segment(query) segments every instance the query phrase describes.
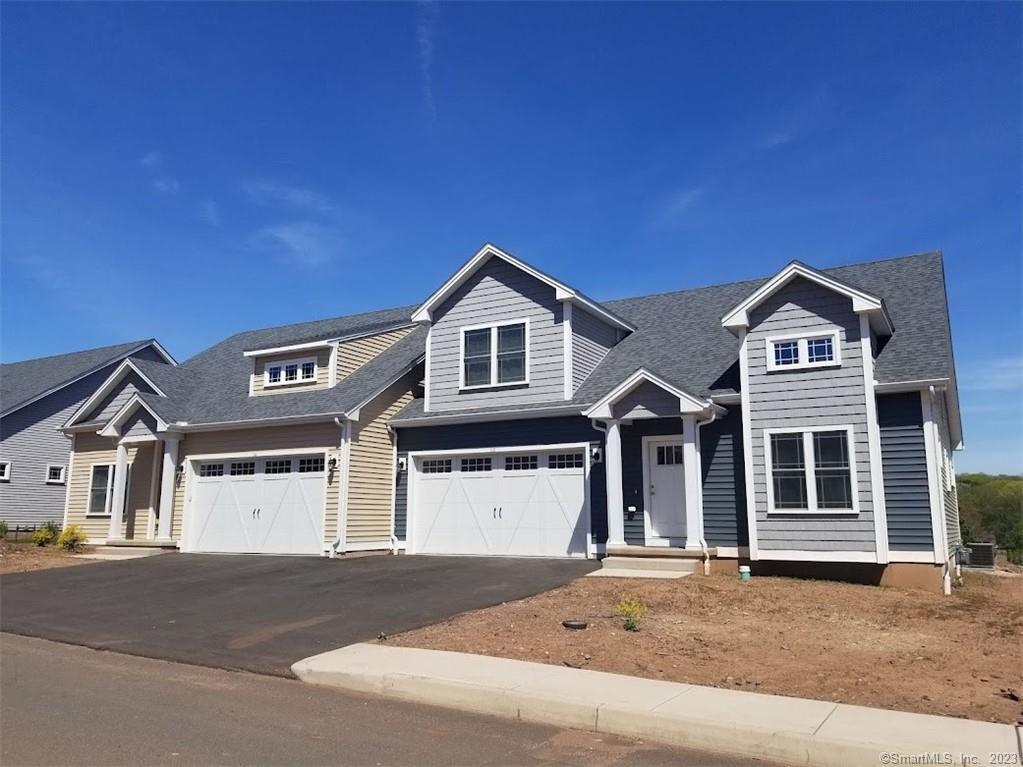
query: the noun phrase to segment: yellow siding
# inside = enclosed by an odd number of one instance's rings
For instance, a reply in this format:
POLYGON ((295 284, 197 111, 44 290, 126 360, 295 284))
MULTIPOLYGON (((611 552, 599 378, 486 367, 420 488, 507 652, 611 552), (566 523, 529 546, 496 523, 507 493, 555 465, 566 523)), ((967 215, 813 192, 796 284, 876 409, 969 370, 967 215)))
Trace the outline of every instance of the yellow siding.
POLYGON ((350 459, 346 537, 347 543, 389 542, 392 531, 393 506, 392 501, 395 475, 392 439, 387 430, 387 422, 412 399, 412 388, 415 383, 415 375, 408 375, 361 409, 362 419, 353 432, 350 459))
MULTIPOLYGON (((90 433, 77 433, 75 437, 69 479, 67 524, 76 524, 83 528, 91 540, 108 538, 110 516, 87 516, 92 467, 98 464, 116 464, 116 445, 113 439, 90 433)), ((141 539, 146 538, 149 506, 149 493, 151 481, 153 446, 150 442, 128 446, 128 462, 132 466, 131 483, 124 519, 128 522, 126 535, 141 539)))
POLYGON ((326 388, 329 383, 331 348, 315 349, 305 353, 295 353, 255 358, 251 390, 254 395, 271 394, 298 390, 326 388), (307 359, 315 356, 317 364, 317 376, 315 382, 299 382, 264 388, 265 379, 264 374, 266 366, 274 362, 283 362, 298 359, 307 359))
MULTIPOLYGON (((249 453, 267 450, 293 450, 297 453, 307 452, 325 452, 328 463, 332 457, 338 457, 339 430, 333 422, 211 432, 195 432, 187 434, 182 440, 179 447, 179 466, 191 456, 206 455, 249 453)), ((326 503, 326 515, 324 525, 324 539, 325 547, 333 541, 337 532, 339 478, 337 469, 327 472, 326 503)), ((180 541, 186 492, 184 487, 186 480, 182 475, 178 480, 175 489, 172 525, 172 538, 180 541)))
POLYGON ((339 342, 337 361, 337 380, 341 380, 355 371, 415 329, 410 327, 340 343, 339 342))

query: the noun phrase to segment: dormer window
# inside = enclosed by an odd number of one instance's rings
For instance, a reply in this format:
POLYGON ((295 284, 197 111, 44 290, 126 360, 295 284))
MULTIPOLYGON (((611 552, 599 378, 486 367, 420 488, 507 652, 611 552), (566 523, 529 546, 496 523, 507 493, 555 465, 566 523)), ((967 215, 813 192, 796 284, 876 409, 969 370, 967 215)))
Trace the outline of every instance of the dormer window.
POLYGON ((317 363, 315 358, 308 359, 279 361, 267 364, 265 368, 265 386, 274 386, 301 383, 314 382, 317 377, 317 363))
POLYGON ((462 328, 461 339, 461 389, 467 389, 528 383, 528 321, 523 320, 462 328))
POLYGON ((766 340, 767 369, 771 371, 836 366, 841 364, 838 331, 827 332, 806 336, 795 336, 770 338, 766 340))

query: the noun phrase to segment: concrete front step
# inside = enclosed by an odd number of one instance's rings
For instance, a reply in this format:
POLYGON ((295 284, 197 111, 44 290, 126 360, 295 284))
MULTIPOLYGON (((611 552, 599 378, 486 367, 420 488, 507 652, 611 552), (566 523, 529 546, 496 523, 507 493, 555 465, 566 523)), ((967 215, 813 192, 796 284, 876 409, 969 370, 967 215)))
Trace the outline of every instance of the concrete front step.
MULTIPOLYGON (((687 549, 675 547, 627 545, 609 545, 607 549, 607 555, 635 558, 653 558, 658 559, 667 558, 701 560, 704 558, 704 551, 697 549, 687 549)), ((715 557, 718 549, 712 547, 707 549, 706 556, 715 557)))
POLYGON ((694 573, 699 563, 690 559, 625 557, 619 556, 607 556, 602 561, 602 568, 610 570, 620 569, 683 573, 694 573))
POLYGON ((615 567, 614 568, 600 569, 589 572, 586 577, 636 578, 651 579, 679 579, 687 577, 694 573, 687 571, 664 571, 648 569, 634 569, 615 567))
POLYGON ((124 560, 147 557, 162 554, 169 553, 170 549, 165 547, 132 545, 134 546, 103 545, 92 547, 79 556, 83 558, 105 560, 124 560))

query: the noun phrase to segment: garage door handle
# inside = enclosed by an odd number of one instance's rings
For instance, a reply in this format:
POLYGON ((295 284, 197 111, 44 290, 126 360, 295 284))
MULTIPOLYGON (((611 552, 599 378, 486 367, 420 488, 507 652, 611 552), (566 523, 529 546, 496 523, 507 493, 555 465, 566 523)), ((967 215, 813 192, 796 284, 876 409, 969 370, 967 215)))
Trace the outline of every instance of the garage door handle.
POLYGON ((496 507, 493 507, 492 510, 492 518, 495 519, 497 518, 497 511, 496 507))
POLYGON ((503 507, 498 507, 498 517, 499 519, 503 519, 502 510, 503 512, 503 507))

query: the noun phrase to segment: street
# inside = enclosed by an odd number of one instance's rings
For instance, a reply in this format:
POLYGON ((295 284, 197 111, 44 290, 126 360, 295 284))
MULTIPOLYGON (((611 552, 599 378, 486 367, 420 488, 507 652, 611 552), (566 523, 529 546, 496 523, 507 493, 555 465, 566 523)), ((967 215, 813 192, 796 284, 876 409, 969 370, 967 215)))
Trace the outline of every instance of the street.
POLYGON ((718 767, 762 762, 738 761, 592 733, 535 725, 368 697, 349 695, 281 678, 192 666, 95 650, 8 634, 0 634, 0 761, 7 767, 22 765, 132 765, 136 764, 299 765, 485 765, 584 764, 601 767, 619 764, 718 767))

